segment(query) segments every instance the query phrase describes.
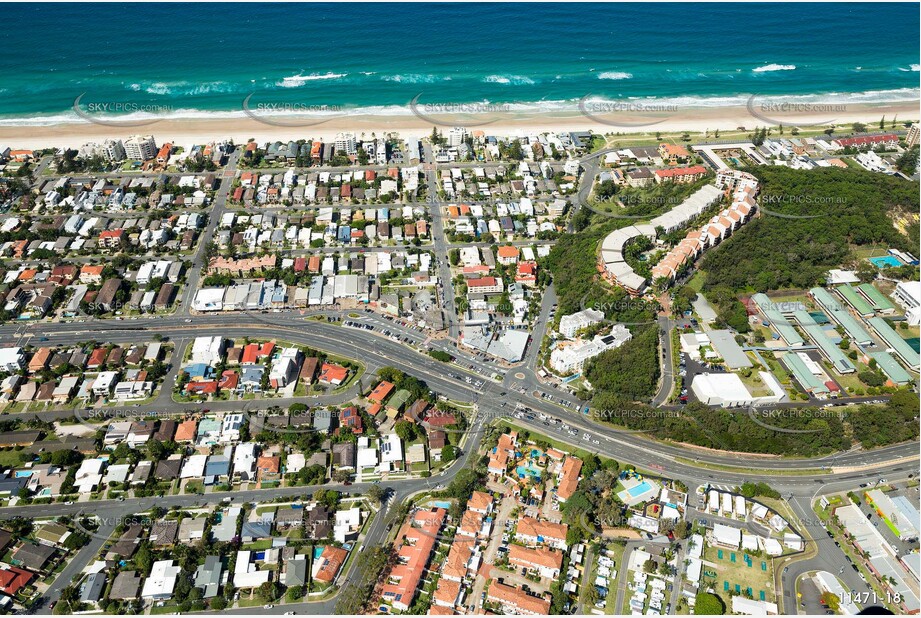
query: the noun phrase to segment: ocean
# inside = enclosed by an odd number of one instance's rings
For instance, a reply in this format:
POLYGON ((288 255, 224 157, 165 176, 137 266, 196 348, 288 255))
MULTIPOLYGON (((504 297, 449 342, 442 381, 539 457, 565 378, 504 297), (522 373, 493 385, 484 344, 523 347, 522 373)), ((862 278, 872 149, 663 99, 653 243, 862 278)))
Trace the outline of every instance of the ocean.
POLYGON ((0 124, 47 124, 78 119, 74 106, 113 118, 167 115, 174 117, 241 117, 245 98, 250 109, 347 114, 408 114, 407 104, 487 103, 522 113, 574 108, 581 98, 662 102, 697 107, 741 105, 753 94, 807 101, 852 103, 919 99, 919 12, 916 4, 752 4, 748 3, 562 4, 262 4, 76 4, 11 4, 6 6, 0 58, 0 124))

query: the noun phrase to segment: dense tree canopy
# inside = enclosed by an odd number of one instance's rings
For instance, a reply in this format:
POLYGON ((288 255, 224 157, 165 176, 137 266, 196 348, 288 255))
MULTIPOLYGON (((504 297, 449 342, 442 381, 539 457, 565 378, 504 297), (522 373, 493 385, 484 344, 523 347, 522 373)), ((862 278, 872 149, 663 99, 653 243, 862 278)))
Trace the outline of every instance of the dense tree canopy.
POLYGON ((761 214, 717 248, 705 254, 701 267, 707 274, 705 289, 724 286, 736 291, 764 292, 785 288, 808 288, 825 282, 825 271, 847 262, 852 256, 851 247, 879 243, 909 251, 916 251, 905 234, 900 233, 892 223, 898 216, 919 211, 918 185, 900 178, 861 170, 832 168, 809 170, 796 170, 780 166, 760 166, 751 170, 761 180, 761 214))
POLYGON ((604 352, 587 363, 586 376, 598 394, 614 393, 622 397, 634 400, 649 400, 656 391, 660 369, 658 359, 657 343, 658 339, 657 328, 653 326, 644 326, 633 338, 617 348, 604 352))

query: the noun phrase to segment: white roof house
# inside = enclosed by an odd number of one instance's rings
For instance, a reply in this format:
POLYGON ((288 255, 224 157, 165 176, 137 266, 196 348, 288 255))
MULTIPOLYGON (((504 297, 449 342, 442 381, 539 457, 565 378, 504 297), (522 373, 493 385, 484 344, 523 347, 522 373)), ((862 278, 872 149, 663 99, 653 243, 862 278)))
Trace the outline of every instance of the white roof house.
POLYGON ((688 547, 688 557, 700 559, 702 556, 704 545, 704 539, 702 535, 698 534, 695 534, 690 537, 687 547, 688 547))
POLYGON ((196 337, 193 343, 190 361, 191 365, 201 363, 214 366, 218 364, 223 356, 225 343, 224 338, 220 336, 212 337, 196 337))
POLYGON ((772 603, 765 601, 757 601, 737 595, 732 597, 732 614, 757 615, 778 615, 778 607, 776 603, 772 603))
POLYGON ((17 372, 25 366, 25 353, 21 347, 13 347, 9 348, 0 348, 0 370, 12 373, 17 372))
POLYGON ((145 582, 142 591, 142 598, 162 600, 171 598, 175 587, 177 578, 181 571, 179 566, 174 564, 172 560, 162 560, 154 563, 150 575, 145 582))
POLYGON ((715 523, 712 532, 714 543, 725 546, 738 548, 741 542, 741 529, 718 523, 715 523))
POLYGON ((758 537, 755 535, 744 533, 742 535, 742 549, 745 550, 757 551, 759 547, 758 537))
POLYGON ((378 454, 376 448, 367 446, 363 447, 358 447, 357 454, 356 467, 359 469, 372 467, 376 467, 378 464, 378 454))
POLYGON ((80 467, 77 471, 75 478, 74 485, 79 493, 91 493, 102 480, 102 471, 105 466, 105 460, 97 458, 93 459, 86 459, 82 461, 80 467))
POLYGON ((296 473, 303 469, 306 465, 306 458, 304 454, 300 453, 292 453, 287 456, 285 463, 286 473, 296 473))
POLYGON ((233 577, 233 584, 238 588, 255 588, 270 580, 271 571, 258 571, 256 565, 251 562, 252 556, 252 552, 248 551, 239 551, 237 555, 233 577))
POLYGON ((347 510, 341 510, 336 512, 334 528, 333 531, 335 540, 341 543, 345 543, 355 535, 361 526, 361 511, 357 506, 347 510))
POLYGON ((238 444, 234 452, 233 464, 233 475, 241 480, 252 480, 255 474, 256 448, 256 444, 251 442, 238 444))
POLYGON ((195 478, 203 478, 208 455, 193 455, 186 459, 182 467, 180 474, 180 479, 195 478))
POLYGON ((760 544, 767 555, 772 556, 779 556, 784 552, 781 543, 776 539, 759 537, 760 544))
POLYGON ((380 442, 381 462, 387 464, 403 460, 403 456, 402 443, 400 437, 394 433, 383 435, 380 442))
POLYGON ((232 413, 224 416, 222 424, 220 439, 221 442, 232 442, 239 441, 240 437, 240 432, 243 422, 243 413, 232 413))
POLYGON ((117 465, 112 465, 107 468, 103 483, 107 485, 112 482, 119 483, 123 483, 127 481, 131 468, 130 464, 115 464, 117 465))
POLYGON ((118 372, 114 371, 104 371, 99 373, 93 382, 93 392, 98 395, 108 395, 111 391, 114 384, 118 378, 118 372))

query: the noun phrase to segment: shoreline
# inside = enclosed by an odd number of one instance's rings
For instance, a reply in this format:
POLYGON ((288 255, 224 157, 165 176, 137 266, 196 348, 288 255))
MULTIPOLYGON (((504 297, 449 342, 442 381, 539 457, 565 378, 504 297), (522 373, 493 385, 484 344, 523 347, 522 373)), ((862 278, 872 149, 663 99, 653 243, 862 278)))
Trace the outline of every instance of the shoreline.
POLYGON ((881 117, 886 116, 888 126, 894 117, 900 123, 921 118, 918 101, 839 105, 834 111, 805 111, 774 113, 756 111, 756 115, 746 106, 687 108, 676 111, 621 111, 585 114, 578 110, 536 113, 526 112, 504 112, 458 115, 346 115, 330 117, 275 115, 260 120, 252 117, 232 118, 165 118, 161 120, 140 120, 135 123, 104 124, 85 120, 43 125, 0 125, 0 144, 15 149, 23 148, 34 149, 57 147, 78 148, 86 142, 101 142, 110 138, 126 138, 135 134, 153 134, 159 143, 170 142, 183 147, 218 139, 232 138, 236 143, 244 143, 250 139, 262 142, 286 139, 313 139, 332 140, 338 132, 349 131, 366 138, 388 132, 398 132, 401 138, 419 138, 429 135, 436 122, 443 132, 454 126, 464 126, 470 131, 482 131, 487 134, 509 135, 553 131, 592 131, 599 134, 653 135, 657 133, 731 131, 778 125, 818 128, 831 124, 848 127, 855 122, 865 123, 869 131, 875 131, 881 117))

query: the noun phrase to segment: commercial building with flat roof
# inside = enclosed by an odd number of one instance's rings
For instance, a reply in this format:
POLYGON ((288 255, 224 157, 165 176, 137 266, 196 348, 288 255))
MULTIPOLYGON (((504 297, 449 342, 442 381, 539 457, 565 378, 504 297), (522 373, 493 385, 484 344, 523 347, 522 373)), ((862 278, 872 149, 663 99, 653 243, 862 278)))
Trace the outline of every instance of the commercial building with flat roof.
POLYGON ((731 332, 727 330, 713 330, 708 333, 710 342, 719 354, 729 369, 739 369, 753 367, 752 363, 740 345, 736 342, 735 338, 731 332))

